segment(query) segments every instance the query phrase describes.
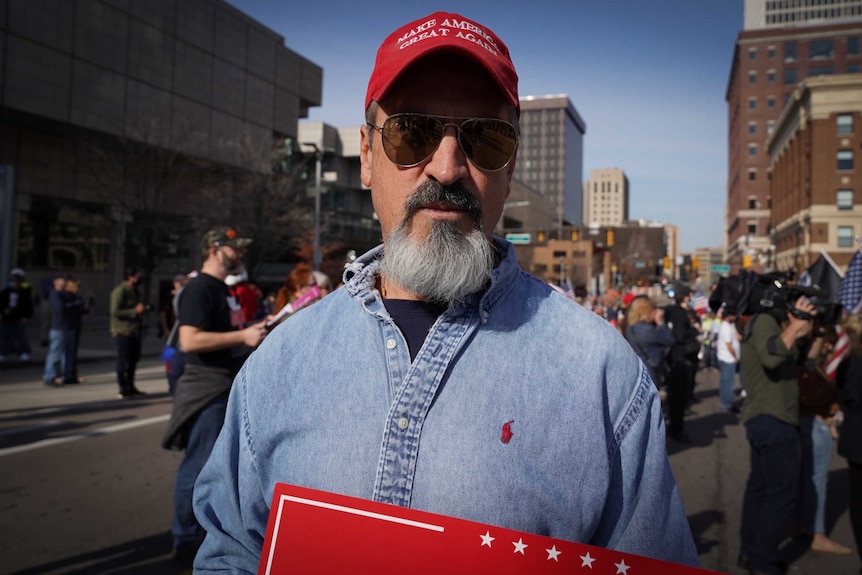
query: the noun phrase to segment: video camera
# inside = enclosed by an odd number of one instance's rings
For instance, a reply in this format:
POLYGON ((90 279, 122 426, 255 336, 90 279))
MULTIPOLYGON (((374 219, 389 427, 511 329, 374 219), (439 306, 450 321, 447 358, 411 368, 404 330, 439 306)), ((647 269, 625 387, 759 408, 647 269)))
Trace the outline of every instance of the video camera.
POLYGON ((738 275, 721 278, 709 300, 710 309, 716 311, 723 306, 735 309, 741 316, 749 316, 759 312, 770 312, 780 321, 786 318, 788 311, 800 319, 813 320, 820 325, 834 325, 840 322, 842 308, 841 303, 829 300, 829 294, 813 287, 789 284, 785 275, 775 272, 760 274, 743 269, 738 275), (802 296, 806 296, 815 308, 816 316, 795 310, 794 302, 802 296))

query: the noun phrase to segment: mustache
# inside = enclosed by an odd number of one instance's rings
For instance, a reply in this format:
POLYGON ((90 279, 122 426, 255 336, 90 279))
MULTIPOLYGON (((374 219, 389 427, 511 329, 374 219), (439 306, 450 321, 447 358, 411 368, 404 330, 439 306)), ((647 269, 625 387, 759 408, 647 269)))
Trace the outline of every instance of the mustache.
POLYGON ((481 227, 482 217, 482 208, 477 198, 459 183, 445 186, 434 180, 427 180, 421 184, 408 196, 406 204, 406 214, 405 221, 409 220, 420 209, 428 205, 439 204, 451 205, 468 213, 477 225, 481 227))

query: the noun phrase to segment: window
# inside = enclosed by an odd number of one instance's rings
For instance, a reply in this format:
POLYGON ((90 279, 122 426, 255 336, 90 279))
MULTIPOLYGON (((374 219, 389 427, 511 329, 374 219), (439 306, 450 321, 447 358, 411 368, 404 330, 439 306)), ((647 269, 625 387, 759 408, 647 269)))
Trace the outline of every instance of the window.
POLYGON ((757 49, 755 48, 749 48, 748 52, 749 60, 752 61, 756 60, 757 53, 757 49))
POLYGON ((853 170, 853 150, 839 150, 837 153, 837 170, 853 170))
POLYGON ((836 205, 839 210, 852 210, 854 202, 853 201, 853 190, 846 189, 844 190, 838 190, 836 196, 836 205))
POLYGON ((756 209, 757 207, 757 202, 756 198, 752 197, 751 196, 748 200, 748 209, 756 209))
POLYGON ((751 110, 755 110, 757 106, 757 98, 755 97, 750 97, 748 100, 748 109, 751 110))
POLYGON ((774 60, 776 55, 776 48, 773 46, 769 46, 767 49, 767 58, 770 60, 774 60))
POLYGON ((769 96, 767 99, 767 107, 770 109, 774 109, 776 104, 776 98, 773 96, 769 96))
POLYGON ((756 156, 757 152, 757 145, 755 144, 749 144, 748 146, 748 150, 749 156, 756 156))
POLYGON ((775 121, 774 120, 771 120, 767 121, 767 134, 770 135, 773 133, 775 125, 775 121))
POLYGON ((827 65, 823 66, 812 66, 809 70, 808 75, 812 77, 818 76, 833 75, 834 73, 834 67, 831 65, 827 65))
POLYGON ((808 55, 811 60, 823 59, 830 59, 834 57, 834 43, 832 39, 826 39, 822 40, 813 40, 809 42, 808 49, 808 55))
POLYGON ((758 232, 757 227, 757 222, 755 221, 749 221, 747 224, 747 233, 753 235, 757 235, 758 232))
POLYGON ((756 122, 749 122, 748 125, 748 134, 751 135, 756 135, 756 122))
POLYGON ((847 56, 860 56, 860 46, 859 37, 848 37, 847 40, 847 56))
POLYGON ((784 45, 784 62, 792 62, 796 61, 797 57, 797 46, 796 42, 786 42, 784 45))
POLYGON ((837 231, 837 243, 838 247, 853 247, 853 231, 854 231, 852 226, 838 226, 837 231))
POLYGON ((859 73, 860 71, 860 64, 856 63, 847 63, 845 69, 845 73, 859 73))
POLYGON ((786 68, 784 71, 784 85, 793 85, 797 83, 797 70, 794 68, 786 68))
POLYGON ((756 84, 757 74, 755 71, 751 71, 749 72, 748 73, 748 80, 749 84, 756 84))
POLYGON ((755 169, 749 169, 748 172, 748 180, 750 181, 754 181, 756 180, 757 170, 755 169))
POLYGON ((776 74, 775 70, 768 70, 767 73, 767 82, 770 84, 775 84, 776 74))
POLYGON ((836 133, 839 135, 848 135, 853 133, 853 114, 838 114, 836 118, 836 133))

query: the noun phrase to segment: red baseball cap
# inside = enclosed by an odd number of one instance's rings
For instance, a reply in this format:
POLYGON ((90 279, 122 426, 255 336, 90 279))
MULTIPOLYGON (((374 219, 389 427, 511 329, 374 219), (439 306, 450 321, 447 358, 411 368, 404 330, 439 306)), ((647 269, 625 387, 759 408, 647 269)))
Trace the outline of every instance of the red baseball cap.
POLYGON ((489 28, 454 13, 438 12, 404 25, 386 38, 378 50, 374 68, 369 81, 365 103, 365 110, 372 100, 380 100, 409 66, 427 55, 447 51, 456 51, 467 55, 483 67, 495 81, 509 103, 520 113, 517 85, 518 77, 506 46, 489 28))

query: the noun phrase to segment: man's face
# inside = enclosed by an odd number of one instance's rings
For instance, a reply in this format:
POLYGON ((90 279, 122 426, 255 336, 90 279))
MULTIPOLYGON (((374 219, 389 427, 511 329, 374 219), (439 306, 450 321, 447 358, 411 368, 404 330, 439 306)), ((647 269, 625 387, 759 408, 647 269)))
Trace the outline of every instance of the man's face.
MULTIPOLYGON (((404 222, 411 237, 422 240, 427 237, 435 221, 449 221, 464 235, 477 229, 477 223, 469 211, 458 205, 442 202, 414 206, 414 213, 408 218, 407 198, 429 179, 444 186, 458 186, 473 197, 481 211, 482 228, 489 238, 502 212, 515 162, 514 156, 505 168, 492 172, 479 169, 468 160, 458 143, 455 127, 448 126, 439 147, 429 159, 416 166, 406 168, 397 166, 385 155, 379 130, 363 129, 361 139, 361 181, 372 189, 372 200, 381 225, 384 242, 395 227, 404 222)), ((509 109, 497 86, 482 68, 454 55, 429 56, 406 71, 379 105, 374 124, 380 126, 388 116, 398 113, 409 112, 456 118, 478 117, 497 118, 510 121, 509 109)))
POLYGON ((241 249, 227 245, 217 247, 217 257, 219 257, 222 265, 227 275, 231 275, 238 272, 242 269, 243 253, 241 249))
POLYGON ((53 281, 55 291, 63 291, 65 288, 66 283, 66 279, 61 277, 59 277, 54 279, 54 283, 53 281))

